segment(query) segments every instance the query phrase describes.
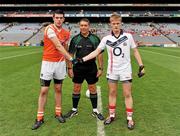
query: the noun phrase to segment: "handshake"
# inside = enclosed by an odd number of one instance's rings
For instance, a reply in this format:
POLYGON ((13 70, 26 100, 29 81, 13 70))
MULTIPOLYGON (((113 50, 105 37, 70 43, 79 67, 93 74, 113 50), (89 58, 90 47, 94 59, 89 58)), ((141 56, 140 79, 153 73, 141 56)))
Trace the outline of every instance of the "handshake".
POLYGON ((69 60, 71 61, 73 65, 75 65, 79 63, 80 64, 84 63, 84 60, 81 58, 76 58, 69 60))
POLYGON ((142 65, 140 66, 139 67, 138 77, 140 78, 145 75, 145 73, 144 66, 142 65))

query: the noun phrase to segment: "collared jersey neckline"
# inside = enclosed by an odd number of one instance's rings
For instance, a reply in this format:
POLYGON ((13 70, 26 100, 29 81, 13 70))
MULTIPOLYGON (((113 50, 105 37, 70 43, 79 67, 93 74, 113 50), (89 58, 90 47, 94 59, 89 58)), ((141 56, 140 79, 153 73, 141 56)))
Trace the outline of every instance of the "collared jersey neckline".
POLYGON ((111 31, 111 35, 113 36, 117 39, 122 35, 123 35, 123 31, 124 30, 120 29, 120 33, 119 36, 115 36, 116 35, 112 32, 114 31, 111 31))

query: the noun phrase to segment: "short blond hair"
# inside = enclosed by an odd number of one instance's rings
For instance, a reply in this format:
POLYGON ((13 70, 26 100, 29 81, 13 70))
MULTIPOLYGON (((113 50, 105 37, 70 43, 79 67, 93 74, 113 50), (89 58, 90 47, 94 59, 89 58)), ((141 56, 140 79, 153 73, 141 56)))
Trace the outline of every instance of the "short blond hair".
POLYGON ((114 20, 118 20, 122 21, 122 19, 120 15, 116 13, 113 13, 110 17, 109 22, 110 20, 110 22, 114 20))

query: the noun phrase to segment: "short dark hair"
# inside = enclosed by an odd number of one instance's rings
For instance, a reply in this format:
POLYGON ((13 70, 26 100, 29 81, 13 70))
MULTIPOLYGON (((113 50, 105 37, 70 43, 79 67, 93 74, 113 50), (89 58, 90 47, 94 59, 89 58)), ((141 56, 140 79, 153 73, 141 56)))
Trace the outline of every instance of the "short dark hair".
POLYGON ((88 22, 89 25, 90 23, 89 19, 85 18, 82 18, 79 23, 82 21, 87 22, 88 22))
POLYGON ((62 10, 56 10, 53 12, 53 16, 54 18, 55 14, 63 14, 63 18, 64 16, 64 11, 62 10))

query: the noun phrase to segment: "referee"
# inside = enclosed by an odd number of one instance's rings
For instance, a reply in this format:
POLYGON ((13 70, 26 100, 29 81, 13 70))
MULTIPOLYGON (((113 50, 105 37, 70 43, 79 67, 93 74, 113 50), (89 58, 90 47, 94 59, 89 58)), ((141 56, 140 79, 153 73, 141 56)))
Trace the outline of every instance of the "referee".
MULTIPOLYGON (((96 59, 93 59, 86 62, 82 64, 78 63, 72 67, 71 61, 68 65, 68 74, 74 83, 73 92, 72 97, 73 107, 65 116, 66 118, 70 118, 78 114, 78 103, 80 99, 80 93, 82 84, 85 79, 88 85, 88 89, 90 90, 90 97, 91 103, 93 108, 92 115, 100 120, 104 120, 104 118, 101 113, 98 112, 97 107, 97 99, 96 82, 98 81, 98 77, 102 75, 103 71, 103 58, 102 54, 101 54, 97 56, 98 64, 98 69, 96 63, 96 59)), ((88 19, 86 18, 82 18, 79 23, 80 29, 80 33, 72 38, 71 43, 70 41, 69 51, 70 55, 75 56, 76 59, 81 58, 89 54, 96 49, 100 42, 100 39, 94 34, 93 34, 89 31, 90 27, 90 23, 88 19)))

